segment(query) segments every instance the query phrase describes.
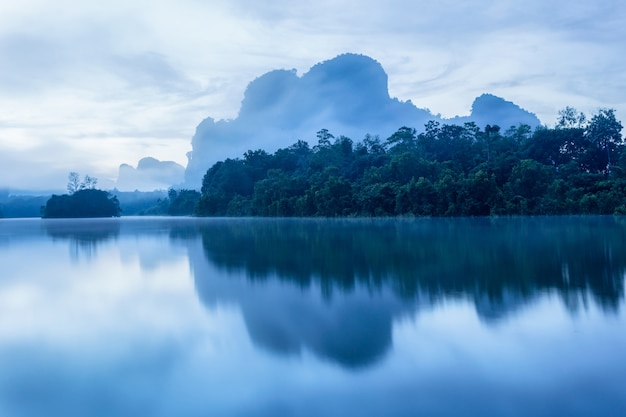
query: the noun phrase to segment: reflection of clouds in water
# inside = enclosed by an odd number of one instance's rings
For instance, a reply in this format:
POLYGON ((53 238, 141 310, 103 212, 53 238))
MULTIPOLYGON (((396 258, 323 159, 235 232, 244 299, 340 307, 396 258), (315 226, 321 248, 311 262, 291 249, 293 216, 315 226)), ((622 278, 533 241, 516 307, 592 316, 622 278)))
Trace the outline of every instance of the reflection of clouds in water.
POLYGON ((462 303, 421 313, 412 321, 403 321, 394 327, 394 366, 400 367, 409 363, 416 377, 413 402, 416 408, 431 410, 424 415, 508 415, 512 416, 591 415, 611 415, 626 406, 626 388, 622 386, 626 373, 626 364, 622 361, 615 362, 626 342, 619 329, 624 320, 608 320, 598 305, 592 305, 586 315, 574 321, 564 306, 549 297, 545 297, 497 326, 485 326, 484 320, 476 315, 474 305, 462 303))
POLYGON ((156 346, 143 345, 141 355, 129 349, 117 358, 102 347, 98 352, 90 349, 82 354, 67 356, 67 352, 32 346, 25 349, 0 351, 0 366, 4 370, 0 379, 1 399, 8 410, 20 410, 20 416, 81 416, 138 415, 157 415, 154 408, 160 405, 151 394, 166 389, 168 375, 180 360, 181 348, 161 339, 156 346), (99 354, 98 361, 94 360, 94 354, 99 354))
POLYGON ((187 259, 180 250, 171 251, 169 239, 158 240, 147 252, 138 253, 147 242, 132 235, 123 235, 105 244, 98 243, 98 249, 90 261, 76 263, 67 255, 67 243, 75 237, 52 237, 43 229, 22 240, 17 240, 0 252, 0 260, 5 268, 0 278, 0 415, 40 416, 44 415, 159 415, 152 408, 161 406, 153 393, 166 389, 169 376, 193 349, 194 344, 206 345, 207 341, 195 335, 206 334, 218 339, 224 323, 208 320, 193 291, 187 259), (143 269, 144 260, 154 258, 153 253, 160 251, 171 255, 161 256, 158 268, 143 269), (133 261, 125 264, 121 262, 121 252, 129 253, 133 261), (33 254, 37 254, 37 262, 33 262, 33 254))
POLYGON ((65 262, 50 263, 50 267, 57 271, 50 277, 17 275, 9 284, 4 282, 0 294, 0 333, 5 340, 41 338, 54 345, 68 346, 78 342, 84 342, 107 335, 113 339, 123 337, 139 324, 146 329, 177 331, 177 326, 171 313, 177 309, 199 309, 198 304, 186 302, 193 293, 189 279, 189 271, 186 262, 182 261, 162 266, 159 270, 151 273, 132 266, 122 266, 116 253, 100 251, 98 257, 87 267, 82 264, 72 267, 65 262))
POLYGON ((578 334, 570 330, 568 313, 553 303, 545 302, 535 311, 524 311, 517 325, 496 330, 482 325, 467 304, 429 311, 394 325, 394 354, 378 366, 362 372, 345 372, 305 355, 299 361, 275 360, 270 356, 260 355, 242 339, 232 339, 231 330, 244 331, 234 314, 214 310, 229 327, 220 331, 221 349, 210 346, 210 334, 195 322, 199 318, 181 313, 184 338, 148 332, 139 326, 123 340, 104 337, 90 347, 80 343, 72 350, 59 350, 39 343, 20 349, 0 348, 0 403, 8 410, 20 409, 20 416, 65 415, 167 416, 172 415, 290 415, 313 416, 378 415, 408 416, 417 415, 480 415, 541 416, 554 415, 585 416, 593 407, 594 415, 614 415, 624 404, 624 386, 625 364, 621 361, 613 363, 624 347, 618 323, 596 320, 603 315, 596 310, 577 327, 578 334), (602 355, 583 355, 592 350, 602 351, 602 355), (602 392, 594 386, 614 388, 602 392))
POLYGON ((154 271, 163 265, 181 261, 187 257, 185 247, 174 241, 170 241, 169 237, 165 236, 148 236, 134 235, 120 239, 119 245, 120 251, 120 258, 122 263, 128 265, 138 262, 141 270, 148 271, 154 271))
POLYGON ((6 340, 42 338, 53 344, 70 345, 84 338, 88 340, 102 334, 109 334, 112 339, 121 337, 139 322, 147 329, 178 328, 172 320, 172 310, 197 308, 198 304, 186 302, 188 296, 195 298, 191 284, 189 266, 183 247, 173 244, 166 238, 153 240, 152 244, 134 234, 122 234, 114 238, 103 238, 90 262, 75 262, 66 252, 67 239, 71 242, 75 237, 64 228, 64 237, 50 236, 49 230, 41 231, 38 237, 35 233, 27 239, 0 251, 4 272, 0 278, 0 335, 6 340), (33 262, 33 253, 37 254, 37 262, 33 262))
POLYGON ((171 225, 166 222, 166 230, 149 227, 155 223, 145 219, 113 219, 64 219, 44 220, 42 226, 49 236, 55 241, 68 241, 70 245, 70 256, 73 261, 78 261, 82 258, 88 262, 96 258, 98 249, 112 241, 116 241, 116 245, 119 249, 121 258, 123 262, 131 263, 138 259, 142 270, 156 270, 160 265, 175 262, 186 256, 184 248, 179 245, 175 245, 169 233, 171 225))
MULTIPOLYGON (((246 340, 244 325, 238 312, 220 308, 207 315, 187 282, 187 291, 176 293, 169 287, 151 285, 144 279, 133 291, 113 296, 100 288, 93 288, 94 294, 86 296, 77 288, 64 288, 65 297, 46 304, 46 297, 31 298, 18 314, 7 315, 4 306, 0 306, 0 316, 14 321, 14 332, 2 325, 4 320, 0 319, 0 408, 2 415, 39 416, 43 415, 138 416, 204 415, 208 410, 224 416, 237 407, 244 397, 254 397, 254 402, 263 401, 258 379, 250 378, 249 372, 271 380, 273 369, 255 355, 255 351, 246 340), (233 396, 239 388, 242 396, 233 396), (32 308, 37 303, 40 307, 33 312, 32 308), (76 296, 84 298, 78 303, 76 296)), ((126 274, 124 279, 136 280, 135 272, 126 274)), ((171 276, 172 270, 167 268, 162 274, 171 276)))

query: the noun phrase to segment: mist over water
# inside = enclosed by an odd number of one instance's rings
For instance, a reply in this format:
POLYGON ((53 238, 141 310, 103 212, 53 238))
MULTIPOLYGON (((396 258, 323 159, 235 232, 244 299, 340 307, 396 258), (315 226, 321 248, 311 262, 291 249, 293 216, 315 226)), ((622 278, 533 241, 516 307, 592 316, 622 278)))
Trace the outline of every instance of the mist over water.
POLYGON ((133 218, 90 220, 3 220, 0 224, 0 370, 0 412, 4 415, 284 415, 612 415, 626 406, 626 367, 620 357, 626 347, 624 297, 626 223, 615 217, 555 217, 492 219, 239 219, 133 218))

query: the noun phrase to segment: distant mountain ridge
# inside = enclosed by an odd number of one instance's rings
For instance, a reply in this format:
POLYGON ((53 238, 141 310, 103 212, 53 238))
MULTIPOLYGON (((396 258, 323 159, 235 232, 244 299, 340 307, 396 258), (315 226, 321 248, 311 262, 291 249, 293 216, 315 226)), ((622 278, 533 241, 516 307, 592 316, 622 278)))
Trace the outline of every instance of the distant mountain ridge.
POLYGON ((471 108, 471 112, 469 116, 459 116, 449 119, 443 119, 445 123, 460 124, 467 122, 475 122, 479 127, 483 128, 488 124, 495 124, 504 129, 521 124, 526 124, 532 127, 535 127, 541 124, 536 115, 521 108, 512 102, 504 100, 504 99, 491 94, 483 94, 475 99, 471 108))
POLYGON ((223 159, 240 157, 248 150, 263 149, 271 153, 279 148, 288 146, 299 140, 307 140, 311 145, 317 131, 323 128, 328 129, 332 134, 348 136, 357 142, 367 134, 378 135, 382 138, 388 137, 400 127, 407 126, 420 130, 426 122, 433 120, 445 123, 456 124, 473 121, 482 129, 487 124, 497 124, 504 129, 524 123, 534 127, 542 124, 535 115, 504 99, 485 93, 473 102, 471 115, 445 119, 433 114, 428 110, 418 108, 410 101, 405 102, 389 96, 387 75, 380 63, 367 56, 354 54, 344 54, 317 64, 302 76, 298 76, 295 70, 273 70, 252 81, 246 89, 238 117, 232 120, 215 120, 209 117, 199 124, 192 139, 192 150, 189 154, 189 161, 185 174, 185 184, 191 188, 198 188, 207 169, 216 162, 223 159))
POLYGON ((116 187, 119 191, 152 190, 167 189, 172 186, 177 185, 183 182, 185 168, 182 166, 172 161, 160 161, 151 157, 146 157, 139 160, 136 168, 126 164, 121 164, 119 168, 118 178, 116 182, 116 187))

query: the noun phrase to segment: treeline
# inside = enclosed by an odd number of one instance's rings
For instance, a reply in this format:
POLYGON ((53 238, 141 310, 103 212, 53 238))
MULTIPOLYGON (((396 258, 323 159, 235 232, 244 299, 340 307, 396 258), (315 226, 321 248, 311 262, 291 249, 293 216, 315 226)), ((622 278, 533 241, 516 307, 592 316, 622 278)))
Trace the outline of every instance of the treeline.
POLYGON ((0 218, 16 218, 41 217, 41 208, 50 196, 15 195, 9 195, 9 193, 5 191, 0 191, 0 218))
POLYGON ((213 165, 204 177, 196 214, 208 216, 387 216, 407 215, 424 216, 457 216, 595 214, 626 213, 626 154, 621 134, 622 126, 612 109, 602 109, 589 120, 569 106, 560 112, 555 128, 540 127, 534 131, 525 124, 503 131, 497 126, 487 125, 483 130, 472 122, 460 126, 429 122, 422 133, 404 126, 385 140, 369 135, 357 143, 345 136, 334 137, 326 128, 317 133, 318 144, 311 148, 304 140, 270 154, 263 150, 248 151, 240 158, 221 161, 213 165))

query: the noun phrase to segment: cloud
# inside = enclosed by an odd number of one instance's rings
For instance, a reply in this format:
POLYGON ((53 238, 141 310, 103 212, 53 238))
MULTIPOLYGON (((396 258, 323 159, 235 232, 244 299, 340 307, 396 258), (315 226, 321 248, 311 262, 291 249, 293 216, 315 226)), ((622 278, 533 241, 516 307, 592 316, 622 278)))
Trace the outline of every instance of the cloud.
POLYGON ((0 55, 2 62, 7 62, 0 71, 0 108, 5 109, 0 116, 0 146, 6 159, 6 173, 0 177, 1 185, 15 188, 46 189, 63 189, 64 179, 69 171, 87 172, 109 181, 101 181, 101 185, 112 185, 118 165, 150 154, 162 159, 173 159, 184 165, 189 147, 189 141, 194 125, 201 116, 202 103, 210 96, 206 88, 185 77, 161 55, 156 53, 104 55, 93 54, 81 55, 80 51, 67 52, 57 42, 19 36, 0 42, 0 55), (48 174, 41 177, 42 166, 48 174))
POLYGON ((180 72, 173 68, 163 55, 153 52, 145 52, 147 53, 125 56, 117 56, 112 58, 112 69, 115 74, 126 80, 127 84, 135 88, 149 87, 168 92, 177 92, 198 89, 192 82, 184 77, 180 72))

